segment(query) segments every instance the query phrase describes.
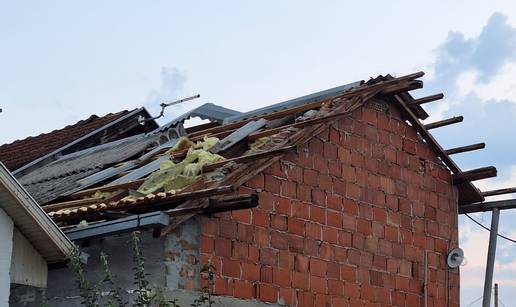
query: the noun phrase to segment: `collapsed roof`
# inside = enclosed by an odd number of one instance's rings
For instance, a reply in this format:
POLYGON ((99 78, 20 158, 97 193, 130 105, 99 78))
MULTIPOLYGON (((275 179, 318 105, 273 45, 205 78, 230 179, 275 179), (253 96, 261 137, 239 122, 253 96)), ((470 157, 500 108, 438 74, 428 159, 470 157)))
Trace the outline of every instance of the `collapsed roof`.
POLYGON ((134 214, 163 211, 173 218, 171 228, 195 214, 256 206, 256 195, 231 195, 238 187, 273 163, 279 160, 282 155, 307 141, 313 136, 327 128, 332 122, 349 114, 374 98, 380 98, 396 106, 404 117, 453 174, 459 193, 459 205, 483 202, 484 196, 470 181, 496 175, 496 168, 487 168, 463 172, 431 135, 428 129, 448 124, 441 122, 424 126, 420 120, 429 117, 420 104, 442 98, 442 94, 416 99, 408 92, 422 87, 422 72, 401 77, 381 76, 365 82, 356 82, 244 113, 231 110, 211 104, 207 104, 178 117, 169 123, 152 131, 63 155, 56 160, 23 175, 19 179, 53 219, 64 227, 73 226, 83 221, 94 222, 108 221, 134 214), (196 116, 207 118, 212 122, 184 129, 182 123, 188 118, 196 116))

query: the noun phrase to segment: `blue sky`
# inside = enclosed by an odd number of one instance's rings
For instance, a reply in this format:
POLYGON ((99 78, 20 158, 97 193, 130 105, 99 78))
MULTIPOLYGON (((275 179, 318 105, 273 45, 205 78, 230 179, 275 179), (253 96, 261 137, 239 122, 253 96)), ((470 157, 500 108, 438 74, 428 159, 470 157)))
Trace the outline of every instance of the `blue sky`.
MULTIPOLYGON (((62 127, 95 113, 100 115, 145 105, 155 114, 161 101, 200 93, 202 98, 187 105, 167 109, 168 119, 177 113, 205 102, 212 102, 232 108, 246 110, 380 74, 405 74, 420 70, 426 71, 425 88, 413 94, 417 96, 445 92, 446 100, 428 105, 432 120, 457 115, 465 115, 464 123, 436 130, 435 135, 445 148, 485 141, 488 147, 482 151, 458 155, 454 158, 465 169, 489 165, 498 166, 499 178, 477 183, 483 189, 516 186, 516 142, 511 138, 516 130, 516 5, 508 1, 418 1, 381 1, 362 3, 335 1, 314 2, 302 1, 188 1, 0 1, 0 107, 4 109, 0 116, 0 144, 62 127)), ((466 304, 481 295, 487 233, 461 217, 461 244, 466 253, 467 263, 462 269, 462 303, 466 304)), ((516 299, 516 246, 500 240, 495 278, 501 283, 501 297, 506 303, 516 299)), ((516 226, 510 223, 516 213, 503 211, 500 228, 503 233, 516 237, 516 226)), ((490 214, 478 214, 477 218, 489 226, 490 214)))

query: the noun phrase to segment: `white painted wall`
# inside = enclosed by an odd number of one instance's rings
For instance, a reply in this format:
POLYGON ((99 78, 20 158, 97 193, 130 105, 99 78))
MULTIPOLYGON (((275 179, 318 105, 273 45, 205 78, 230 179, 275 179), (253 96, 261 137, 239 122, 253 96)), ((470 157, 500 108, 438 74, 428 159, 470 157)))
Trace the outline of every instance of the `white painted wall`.
POLYGON ((10 273, 11 261, 13 242, 13 222, 9 216, 0 208, 0 242, 1 246, 0 251, 0 307, 9 307, 10 282, 10 273))
POLYGON ((32 245, 15 226, 13 236, 13 244, 12 257, 10 272, 10 277, 11 283, 26 285, 37 287, 46 287, 47 283, 47 277, 48 269, 46 260, 36 251, 32 245))

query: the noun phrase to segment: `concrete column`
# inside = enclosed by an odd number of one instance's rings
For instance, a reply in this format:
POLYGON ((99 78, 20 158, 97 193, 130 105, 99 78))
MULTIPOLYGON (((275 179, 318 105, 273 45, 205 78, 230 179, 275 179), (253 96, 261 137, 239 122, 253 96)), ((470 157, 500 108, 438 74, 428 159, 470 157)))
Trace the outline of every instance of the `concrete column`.
POLYGON ((14 228, 12 219, 0 208, 0 240, 1 244, 0 253, 0 307, 9 307, 10 283, 10 273, 11 261, 13 242, 13 228, 14 228))

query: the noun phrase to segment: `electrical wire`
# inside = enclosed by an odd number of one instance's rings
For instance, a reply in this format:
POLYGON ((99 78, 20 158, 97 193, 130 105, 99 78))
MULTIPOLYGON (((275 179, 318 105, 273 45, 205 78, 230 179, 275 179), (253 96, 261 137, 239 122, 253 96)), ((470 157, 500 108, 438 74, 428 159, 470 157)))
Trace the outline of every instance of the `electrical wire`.
POLYGON ((506 307, 506 305, 502 302, 500 298, 498 298, 499 303, 500 302, 502 306, 506 307))
MULTIPOLYGON (((492 231, 491 230, 490 228, 485 226, 479 222, 469 215, 467 214, 465 214, 468 218, 481 227, 488 231, 492 231)), ((513 243, 516 243, 516 240, 503 235, 499 233, 496 235, 498 236, 513 243)))
POLYGON ((471 306, 475 303, 482 299, 483 297, 484 296, 480 296, 480 297, 476 299, 464 307, 468 307, 471 306))

